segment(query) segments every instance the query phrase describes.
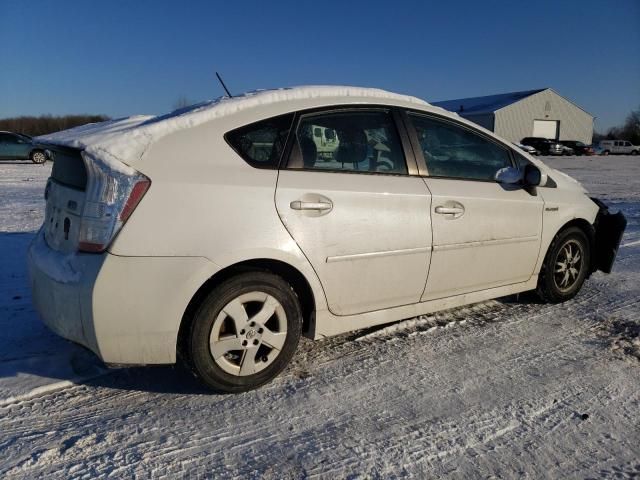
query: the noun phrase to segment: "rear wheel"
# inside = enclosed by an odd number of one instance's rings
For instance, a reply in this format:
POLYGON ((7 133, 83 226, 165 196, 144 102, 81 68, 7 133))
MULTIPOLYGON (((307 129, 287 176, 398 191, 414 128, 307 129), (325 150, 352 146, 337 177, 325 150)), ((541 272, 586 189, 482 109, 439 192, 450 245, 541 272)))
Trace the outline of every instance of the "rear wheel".
POLYGON ((267 272, 249 272, 232 278, 222 283, 211 292, 195 314, 189 338, 188 351, 192 367, 197 377, 213 390, 226 393, 235 393, 254 389, 270 381, 284 369, 293 355, 300 339, 302 327, 302 316, 298 300, 291 286, 280 277, 267 272))
POLYGON ((37 150, 32 152, 31 151, 30 157, 31 161, 35 164, 44 164, 46 161, 46 156, 43 151, 37 150))
POLYGON ((605 156, 610 154, 610 151, 608 150, 604 150, 602 153, 602 155, 606 155, 605 156))
POLYGON ((569 227, 558 234, 550 246, 539 276, 537 291, 539 297, 544 301, 551 303, 563 302, 572 298, 579 292, 587 275, 590 263, 589 241, 584 231, 577 227, 569 227))

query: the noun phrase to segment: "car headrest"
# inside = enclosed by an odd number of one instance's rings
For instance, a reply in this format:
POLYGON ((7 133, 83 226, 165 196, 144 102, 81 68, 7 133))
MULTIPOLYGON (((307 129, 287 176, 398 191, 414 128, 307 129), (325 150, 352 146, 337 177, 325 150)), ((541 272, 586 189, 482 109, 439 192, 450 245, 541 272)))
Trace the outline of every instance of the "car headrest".
POLYGON ((346 130, 340 131, 338 136, 340 143, 336 153, 336 161, 343 163, 351 163, 356 164, 361 162, 367 158, 368 148, 368 140, 366 135, 363 130, 346 130))
POLYGON ((317 157, 317 149, 316 145, 314 141, 306 137, 299 138, 299 143, 303 161, 304 168, 313 168, 315 165, 317 157))

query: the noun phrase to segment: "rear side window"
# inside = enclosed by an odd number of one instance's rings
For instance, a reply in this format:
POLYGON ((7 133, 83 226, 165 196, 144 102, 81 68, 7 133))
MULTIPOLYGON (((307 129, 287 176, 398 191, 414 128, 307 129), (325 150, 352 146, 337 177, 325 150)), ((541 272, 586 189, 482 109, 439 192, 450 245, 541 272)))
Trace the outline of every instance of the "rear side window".
POLYGON ((333 112, 306 115, 302 117, 297 127, 291 155, 287 166, 291 169, 324 170, 328 171, 393 174, 407 174, 407 168, 401 142, 391 113, 386 111, 351 110, 353 111, 333 112))
POLYGON ((293 114, 287 114, 250 124, 229 132, 224 136, 227 142, 246 162, 255 167, 277 169, 292 124, 293 114))
POLYGON ((443 177, 487 181, 493 180, 497 171, 503 167, 512 166, 509 151, 505 148, 491 141, 480 135, 451 123, 420 115, 410 114, 425 160, 430 176, 435 177, 443 177))

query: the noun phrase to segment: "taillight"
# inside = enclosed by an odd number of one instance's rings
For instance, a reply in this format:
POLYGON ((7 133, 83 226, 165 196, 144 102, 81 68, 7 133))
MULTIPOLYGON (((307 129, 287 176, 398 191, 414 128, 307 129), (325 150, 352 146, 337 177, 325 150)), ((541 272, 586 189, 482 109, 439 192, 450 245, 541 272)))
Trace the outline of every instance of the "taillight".
POLYGON ((87 170, 87 185, 84 210, 80 226, 79 239, 79 251, 97 253, 105 250, 133 212, 147 191, 151 183, 147 177, 128 166, 122 163, 108 163, 83 152, 82 156, 87 170))

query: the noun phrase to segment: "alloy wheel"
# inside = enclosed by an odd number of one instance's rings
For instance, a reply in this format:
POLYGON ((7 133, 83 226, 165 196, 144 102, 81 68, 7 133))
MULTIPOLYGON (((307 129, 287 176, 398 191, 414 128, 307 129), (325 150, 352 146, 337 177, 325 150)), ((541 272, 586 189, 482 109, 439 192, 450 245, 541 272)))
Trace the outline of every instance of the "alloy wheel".
POLYGON ((32 159, 33 163, 40 164, 45 163, 46 159, 45 154, 41 152, 34 152, 32 156, 32 159))
POLYGON ((559 250, 555 261, 554 278, 555 285, 560 291, 565 292, 571 289, 578 282, 584 263, 584 253, 582 245, 576 240, 570 239, 559 250))
POLYGON ((209 347, 211 355, 217 365, 227 373, 238 376, 252 375, 261 371, 274 362, 280 353, 284 346, 287 334, 287 318, 283 307, 276 298, 264 292, 255 291, 238 296, 225 306, 216 318, 213 324, 209 340, 209 347))

